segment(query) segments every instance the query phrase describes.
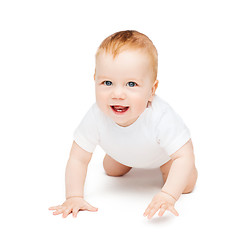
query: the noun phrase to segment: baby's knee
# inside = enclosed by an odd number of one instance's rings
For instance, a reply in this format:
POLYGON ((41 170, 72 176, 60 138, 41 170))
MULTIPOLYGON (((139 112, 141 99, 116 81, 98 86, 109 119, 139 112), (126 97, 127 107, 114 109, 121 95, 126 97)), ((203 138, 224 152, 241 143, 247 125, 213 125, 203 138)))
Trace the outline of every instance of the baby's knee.
POLYGON ((105 172, 108 176, 112 176, 117 177, 125 175, 125 174, 131 170, 131 167, 126 166, 118 162, 112 158, 108 155, 106 155, 103 162, 103 165, 105 172))
POLYGON ((105 171, 106 175, 114 177, 119 177, 124 175, 125 173, 116 172, 110 171, 109 171, 105 169, 105 171))
POLYGON ((109 169, 104 167, 105 172, 108 176, 119 177, 124 175, 131 170, 131 168, 125 169, 115 169, 109 168, 109 169))

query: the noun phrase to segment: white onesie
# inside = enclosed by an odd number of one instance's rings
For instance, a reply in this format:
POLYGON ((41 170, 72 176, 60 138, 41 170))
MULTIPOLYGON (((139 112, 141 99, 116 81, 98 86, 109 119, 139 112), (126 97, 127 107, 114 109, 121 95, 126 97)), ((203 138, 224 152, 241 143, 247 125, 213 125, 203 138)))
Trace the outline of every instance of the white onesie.
POLYGON ((155 168, 159 167, 170 160, 170 156, 183 146, 190 138, 190 132, 182 120, 170 106, 159 97, 155 95, 151 104, 139 117, 134 123, 127 127, 122 127, 117 124, 100 110, 96 103, 91 107, 82 120, 74 133, 74 140, 80 147, 89 152, 93 152, 98 144, 110 156, 119 162, 130 167, 141 168, 155 168))

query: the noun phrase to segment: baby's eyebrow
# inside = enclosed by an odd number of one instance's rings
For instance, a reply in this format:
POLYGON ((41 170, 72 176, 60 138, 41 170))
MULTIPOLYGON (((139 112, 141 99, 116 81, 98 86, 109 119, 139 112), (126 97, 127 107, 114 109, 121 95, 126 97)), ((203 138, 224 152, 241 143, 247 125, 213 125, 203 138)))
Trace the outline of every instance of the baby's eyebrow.
MULTIPOLYGON (((125 79, 127 81, 133 81, 142 82, 142 79, 137 79, 132 77, 131 79, 130 77, 125 79)), ((96 78, 98 79, 111 79, 109 77, 102 75, 101 75, 96 78)))
POLYGON ((101 76, 96 77, 99 79, 111 79, 109 77, 101 75, 101 76))
POLYGON ((142 81, 142 79, 131 78, 127 78, 124 80, 129 81, 143 82, 142 81))

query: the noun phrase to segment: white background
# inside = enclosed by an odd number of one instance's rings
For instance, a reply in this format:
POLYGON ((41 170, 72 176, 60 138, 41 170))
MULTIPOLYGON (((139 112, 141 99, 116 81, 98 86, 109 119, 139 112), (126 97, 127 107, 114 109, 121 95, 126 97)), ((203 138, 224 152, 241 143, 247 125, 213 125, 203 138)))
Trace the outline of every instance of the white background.
POLYGON ((251 153, 252 117, 251 113, 252 47, 252 14, 251 1, 196 0, 188 1, 111 1, 57 1, 53 0, 35 1, 4 1, 0 1, 0 103, 1 107, 0 142, 0 152, 1 216, 2 222, 0 235, 5 235, 4 239, 14 239, 24 237, 28 239, 93 239, 105 237, 112 239, 151 239, 158 237, 165 239, 219 239, 225 237, 244 239, 251 239, 251 168, 251 153), (62 203, 64 199, 64 172, 72 141, 73 132, 88 109, 95 100, 93 76, 94 72, 94 55, 99 45, 104 38, 117 31, 129 29, 143 32, 154 42, 159 54, 159 67, 158 78, 160 82, 157 94, 168 102, 178 112, 190 129, 194 145, 199 176, 195 191, 191 194, 183 195, 175 205, 181 216, 175 217, 168 212, 163 218, 155 217, 150 221, 142 216, 144 210, 162 186, 161 175, 158 169, 150 170, 134 169, 122 178, 107 177, 102 169, 103 150, 98 147, 90 164, 85 188, 86 200, 99 209, 97 213, 81 212, 75 220, 70 216, 64 220, 61 216, 53 216, 48 207, 62 203))

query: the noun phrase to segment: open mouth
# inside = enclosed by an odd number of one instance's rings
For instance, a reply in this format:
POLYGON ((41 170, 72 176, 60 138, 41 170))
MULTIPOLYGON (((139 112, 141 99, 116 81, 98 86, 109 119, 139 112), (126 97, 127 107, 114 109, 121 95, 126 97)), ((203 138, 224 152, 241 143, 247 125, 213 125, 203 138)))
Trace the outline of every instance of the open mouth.
POLYGON ((112 105, 110 106, 112 110, 116 113, 121 114, 126 112, 129 108, 129 106, 124 106, 116 105, 112 105))

